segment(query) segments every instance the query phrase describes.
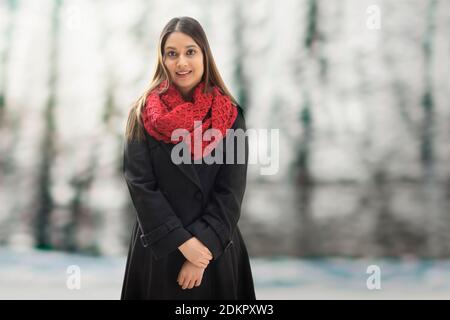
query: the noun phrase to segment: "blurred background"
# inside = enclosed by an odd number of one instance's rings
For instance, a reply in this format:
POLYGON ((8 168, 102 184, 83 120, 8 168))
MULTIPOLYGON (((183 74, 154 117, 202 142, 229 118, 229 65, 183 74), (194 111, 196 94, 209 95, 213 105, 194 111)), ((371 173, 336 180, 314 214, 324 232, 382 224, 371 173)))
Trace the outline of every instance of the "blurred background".
POLYGON ((263 146, 251 140, 250 152, 266 151, 278 163, 275 175, 261 175, 261 164, 249 164, 247 187, 239 224, 252 260, 257 299, 361 298, 450 298, 450 2, 442 0, 348 0, 216 1, 147 0, 0 0, 0 299, 119 299, 134 212, 122 173, 122 152, 127 111, 153 77, 159 33, 172 16, 192 16, 203 25, 223 80, 246 111, 247 128, 279 130, 279 140, 263 146), (81 288, 69 289, 70 265, 80 266, 81 288), (381 287, 369 288, 374 275, 368 266, 379 266, 381 287))

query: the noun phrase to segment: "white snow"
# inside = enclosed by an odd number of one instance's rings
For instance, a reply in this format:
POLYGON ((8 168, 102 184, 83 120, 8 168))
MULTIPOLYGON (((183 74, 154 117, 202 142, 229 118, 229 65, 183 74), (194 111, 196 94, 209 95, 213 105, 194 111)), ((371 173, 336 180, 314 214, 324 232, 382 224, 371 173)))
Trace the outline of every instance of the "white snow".
MULTIPOLYGON (((310 299, 448 299, 450 295, 450 260, 417 260, 413 259, 391 260, 329 258, 325 259, 296 259, 284 257, 251 259, 257 299, 293 299, 297 300, 310 299), (381 271, 381 288, 377 290, 369 290, 366 286, 367 278, 372 275, 365 273, 369 265, 378 265, 381 271)), ((0 299, 90 299, 119 299, 126 259, 122 256, 94 257, 57 252, 31 250, 21 251, 3 247, 0 251, 0 299), (74 273, 68 271, 69 266, 78 266, 80 271, 80 289, 68 289, 73 283, 74 273)))

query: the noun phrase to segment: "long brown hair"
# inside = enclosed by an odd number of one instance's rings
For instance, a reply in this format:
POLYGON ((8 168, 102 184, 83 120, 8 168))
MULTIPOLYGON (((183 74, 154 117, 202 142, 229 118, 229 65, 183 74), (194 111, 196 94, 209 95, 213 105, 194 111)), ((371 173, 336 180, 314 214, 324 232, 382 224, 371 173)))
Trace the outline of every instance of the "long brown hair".
POLYGON ((143 127, 141 117, 141 113, 146 103, 147 98, 151 91, 159 86, 164 80, 168 79, 168 85, 159 93, 164 93, 170 85, 171 81, 168 70, 164 67, 164 51, 165 43, 169 35, 173 32, 181 32, 191 37, 202 50, 203 56, 204 72, 201 81, 205 81, 205 87, 204 92, 210 92, 212 86, 217 86, 223 94, 227 95, 236 106, 238 104, 225 85, 215 63, 206 35, 202 27, 198 21, 190 17, 177 17, 170 20, 163 29, 159 39, 155 72, 152 80, 142 95, 133 103, 129 112, 126 128, 126 138, 128 141, 135 138, 139 140, 144 138, 143 127))

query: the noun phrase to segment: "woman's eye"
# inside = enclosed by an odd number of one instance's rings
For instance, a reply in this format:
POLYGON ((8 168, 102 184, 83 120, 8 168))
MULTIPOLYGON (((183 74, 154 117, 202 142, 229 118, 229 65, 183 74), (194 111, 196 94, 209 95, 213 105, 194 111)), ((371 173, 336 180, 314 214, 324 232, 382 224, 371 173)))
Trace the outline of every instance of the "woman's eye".
POLYGON ((193 49, 190 49, 187 51, 189 55, 189 52, 192 52, 191 56, 192 55, 196 53, 197 52, 193 49))
POLYGON ((166 54, 170 57, 172 57, 176 55, 177 54, 173 51, 170 51, 166 54))

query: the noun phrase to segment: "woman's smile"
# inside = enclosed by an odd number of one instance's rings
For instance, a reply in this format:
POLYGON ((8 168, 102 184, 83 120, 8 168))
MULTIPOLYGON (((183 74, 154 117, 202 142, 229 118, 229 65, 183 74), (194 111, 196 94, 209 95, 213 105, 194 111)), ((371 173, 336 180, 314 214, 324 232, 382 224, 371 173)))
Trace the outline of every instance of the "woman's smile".
POLYGON ((189 71, 176 72, 176 76, 181 79, 187 78, 187 77, 193 72, 189 70, 189 71))

